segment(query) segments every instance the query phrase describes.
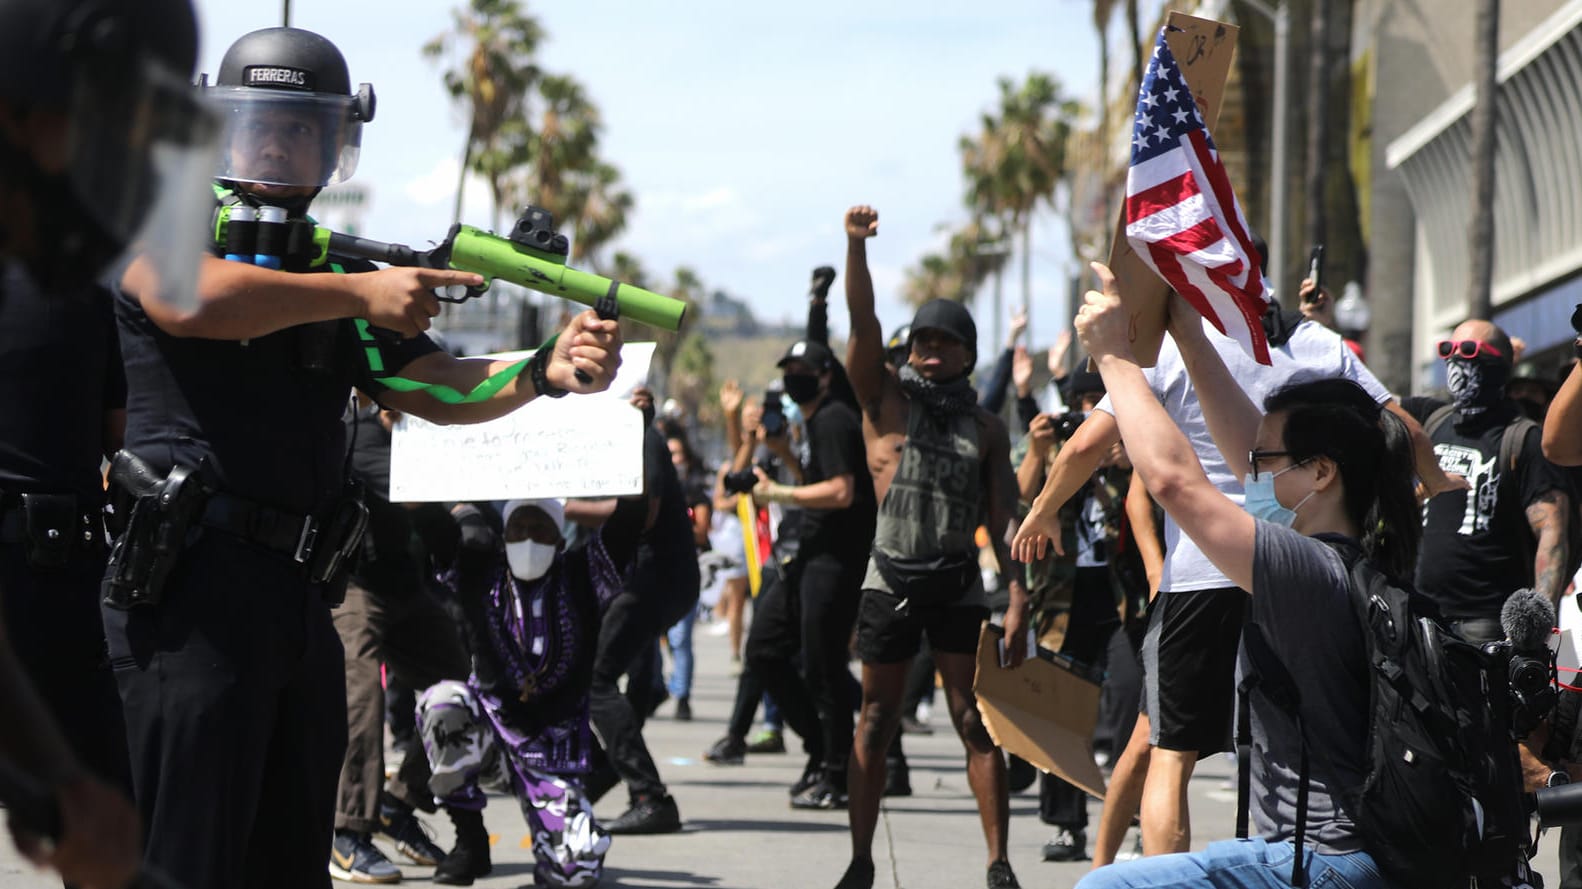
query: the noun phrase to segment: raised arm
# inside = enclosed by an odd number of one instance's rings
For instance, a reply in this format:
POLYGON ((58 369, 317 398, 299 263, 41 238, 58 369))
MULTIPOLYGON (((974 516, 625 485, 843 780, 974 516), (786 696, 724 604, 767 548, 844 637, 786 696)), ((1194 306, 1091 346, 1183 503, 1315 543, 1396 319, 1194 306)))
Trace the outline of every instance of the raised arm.
POLYGON ((1179 349, 1210 433, 1232 473, 1239 480, 1249 472, 1248 455, 1254 445, 1262 413, 1232 376, 1203 330, 1201 315, 1181 296, 1172 293, 1169 309, 1169 331, 1179 349))
MULTIPOLYGON (((1104 293, 1089 291, 1077 320, 1077 332, 1089 354, 1094 357, 1116 411, 1115 418, 1127 447, 1127 454, 1154 497, 1233 584, 1252 592, 1254 521, 1249 514, 1219 491, 1208 479, 1189 441, 1160 405, 1130 350, 1128 315, 1119 297, 1112 272, 1099 262, 1091 264, 1104 286, 1104 293)), ((1201 397, 1206 386, 1196 386, 1201 397)))
POLYGON ((744 400, 744 393, 737 380, 728 380, 722 385, 718 396, 723 420, 726 448, 733 456, 740 446, 742 439, 742 408, 744 400))
POLYGON ((1543 424, 1542 437, 1542 447, 1545 457, 1558 466, 1582 466, 1582 369, 1573 368, 1550 404, 1543 424))
POLYGON ((876 314, 873 286, 866 258, 866 240, 878 233, 878 212, 872 207, 861 205, 848 209, 844 222, 847 244, 845 284, 850 330, 847 348, 846 369, 863 411, 871 417, 877 417, 882 403, 886 375, 883 332, 876 314))
POLYGON ((809 306, 805 339, 827 346, 829 342, 827 296, 835 277, 834 268, 827 266, 820 266, 813 271, 809 297, 809 306))

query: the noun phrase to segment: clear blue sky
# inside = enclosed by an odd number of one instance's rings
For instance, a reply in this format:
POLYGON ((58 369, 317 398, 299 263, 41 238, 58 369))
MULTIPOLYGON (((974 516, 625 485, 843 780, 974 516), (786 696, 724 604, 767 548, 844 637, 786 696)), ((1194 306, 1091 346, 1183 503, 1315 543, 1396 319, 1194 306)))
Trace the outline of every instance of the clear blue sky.
MULTIPOLYGON (((964 221, 957 142, 997 100, 996 78, 1043 70, 1057 75, 1071 95, 1092 104, 1098 51, 1086 0, 985 0, 964 4, 811 0, 789 5, 700 0, 661 4, 610 0, 527 4, 549 33, 541 55, 546 68, 580 78, 604 116, 603 154, 620 169, 637 199, 636 213, 618 246, 639 256, 657 280, 667 281, 676 265, 691 265, 708 285, 746 299, 765 320, 800 319, 811 267, 844 262, 841 215, 851 203, 871 203, 881 211, 881 234, 869 251, 886 329, 910 315, 897 296, 904 269, 941 241, 938 225, 964 221)), ((294 0, 292 25, 318 31, 337 43, 348 59, 353 82, 373 82, 379 99, 377 118, 365 128, 361 163, 353 181, 371 191, 372 203, 360 229, 370 237, 419 244, 441 237, 449 222, 464 123, 443 92, 438 69, 419 54, 423 42, 451 26, 450 4, 436 0, 294 0)), ((1065 321, 1065 281, 1073 267, 1063 227, 1048 217, 1033 232, 1034 348, 1044 348, 1065 321)), ((268 0, 197 0, 204 33, 200 69, 213 74, 226 47, 244 32, 280 24, 281 3, 268 0)), ((487 227, 490 207, 482 190, 469 189, 465 218, 487 227)), ((988 335, 989 288, 984 288, 978 326, 988 335)), ((837 336, 845 330, 844 312, 833 312, 837 336)), ((1018 293, 1019 278, 1006 281, 1007 295, 1018 293)))

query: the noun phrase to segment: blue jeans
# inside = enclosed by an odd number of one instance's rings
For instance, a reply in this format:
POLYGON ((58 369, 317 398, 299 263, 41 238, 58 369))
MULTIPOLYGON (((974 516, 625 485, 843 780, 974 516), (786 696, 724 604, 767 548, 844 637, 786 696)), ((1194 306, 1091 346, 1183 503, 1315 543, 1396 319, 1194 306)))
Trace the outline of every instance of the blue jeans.
POLYGON ((689 697, 693 681, 694 657, 692 643, 693 629, 696 617, 696 611, 692 610, 667 631, 667 636, 673 662, 673 669, 668 682, 668 689, 671 696, 677 699, 689 697))
MULTIPOLYGON (((1270 889, 1275 886, 1289 889, 1293 858, 1292 841, 1268 842, 1260 838, 1213 842, 1200 852, 1154 856, 1106 866, 1090 873, 1077 883, 1077 889, 1142 889, 1146 887, 1213 887, 1217 889, 1270 889)), ((1381 874, 1369 855, 1362 851, 1343 855, 1319 855, 1308 848, 1303 850, 1307 864, 1308 889, 1386 889, 1391 885, 1381 874)))

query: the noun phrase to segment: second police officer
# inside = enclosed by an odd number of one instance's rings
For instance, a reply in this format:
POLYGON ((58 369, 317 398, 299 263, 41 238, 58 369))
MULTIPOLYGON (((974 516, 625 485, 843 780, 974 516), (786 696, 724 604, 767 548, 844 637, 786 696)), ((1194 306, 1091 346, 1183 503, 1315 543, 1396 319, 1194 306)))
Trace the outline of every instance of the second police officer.
MULTIPOLYGON (((439 310, 432 288, 482 283, 480 277, 462 272, 374 266, 331 254, 332 273, 311 274, 307 255, 281 255, 282 270, 208 257, 200 268, 197 307, 181 310, 166 299, 167 285, 145 262, 132 264, 115 304, 128 380, 126 448, 112 464, 112 494, 126 527, 115 543, 106 580, 105 629, 125 711, 136 796, 147 825, 147 860, 191 886, 327 886, 336 787, 346 729, 342 648, 330 618, 347 553, 361 532, 362 506, 345 481, 346 438, 341 418, 353 386, 392 409, 441 422, 479 422, 504 415, 538 396, 606 389, 620 359, 617 326, 585 311, 514 377, 508 363, 453 359, 421 334, 439 310), (509 380, 487 399, 454 405, 433 398, 423 387, 439 384, 463 393, 502 373, 509 380), (403 379, 400 392, 385 384, 394 374, 403 379)), ((229 48, 206 95, 224 114, 216 206, 301 219, 320 188, 349 178, 356 165, 362 125, 374 116, 371 86, 352 93, 346 61, 330 40, 308 31, 279 27, 246 34, 229 48)))

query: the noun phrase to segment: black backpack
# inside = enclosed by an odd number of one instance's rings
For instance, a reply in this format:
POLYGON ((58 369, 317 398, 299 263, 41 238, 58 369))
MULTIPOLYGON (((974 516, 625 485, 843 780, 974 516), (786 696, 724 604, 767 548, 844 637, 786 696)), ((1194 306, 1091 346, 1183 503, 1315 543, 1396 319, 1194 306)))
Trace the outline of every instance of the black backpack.
POLYGON ((1521 778, 1503 693, 1504 677, 1484 668, 1488 659, 1477 647, 1446 632, 1435 619, 1431 601, 1398 586, 1367 562, 1352 540, 1321 535, 1344 559, 1350 575, 1350 600, 1359 623, 1368 660, 1369 712, 1366 777, 1360 786, 1343 786, 1324 749, 1307 744, 1299 690, 1260 628, 1249 621, 1242 637, 1250 666, 1239 687, 1238 732, 1239 780, 1237 836, 1246 838, 1250 790, 1249 696, 1255 686, 1270 702, 1292 716, 1304 740, 1301 753, 1292 886, 1306 885, 1303 854, 1310 756, 1340 806, 1356 826, 1365 847, 1386 877, 1407 889, 1467 886, 1469 878, 1494 879, 1518 875, 1526 882, 1529 820, 1523 805, 1521 778))

